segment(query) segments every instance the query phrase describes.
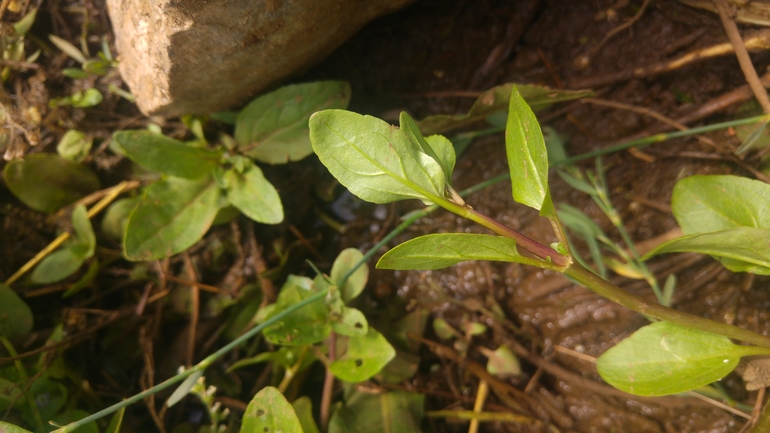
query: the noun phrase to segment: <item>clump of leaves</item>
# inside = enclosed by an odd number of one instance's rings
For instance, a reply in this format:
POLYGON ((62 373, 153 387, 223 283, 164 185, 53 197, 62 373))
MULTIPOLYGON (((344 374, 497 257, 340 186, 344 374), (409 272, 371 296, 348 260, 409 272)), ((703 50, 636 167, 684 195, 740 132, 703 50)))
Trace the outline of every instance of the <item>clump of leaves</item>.
MULTIPOLYGON (((614 386, 632 393, 659 395, 687 391, 720 379, 734 367, 741 356, 770 353, 770 340, 753 333, 647 302, 625 292, 576 262, 568 246, 561 222, 549 195, 547 150, 542 133, 534 114, 515 87, 510 91, 509 110, 506 125, 506 145, 514 200, 537 210, 550 221, 559 242, 548 246, 526 237, 473 209, 455 193, 450 183, 455 158, 451 143, 441 136, 424 137, 408 115, 402 114, 399 129, 381 120, 341 110, 328 110, 314 114, 310 120, 310 135, 314 151, 340 183, 361 199, 377 203, 417 198, 427 204, 435 204, 486 227, 497 235, 452 233, 421 236, 397 246, 383 255, 376 266, 386 269, 437 269, 468 260, 491 260, 526 264, 563 273, 605 297, 646 315, 663 321, 642 328, 639 338, 630 338, 604 355, 598 364, 600 374, 614 386), (732 345, 727 337, 754 343, 765 347, 732 345), (715 368, 714 353, 719 353, 720 368, 715 368), (530 255, 522 255, 517 248, 525 249, 530 255), (645 357, 633 357, 639 353, 646 353, 645 357)), ((679 250, 685 242, 689 251, 708 243, 700 252, 722 256, 723 262, 737 270, 762 271, 767 263, 764 257, 770 249, 766 228, 760 221, 766 213, 756 212, 754 206, 768 209, 767 196, 730 195, 730 204, 745 215, 744 227, 736 227, 733 218, 720 219, 722 225, 733 223, 730 227, 707 225, 708 233, 697 233, 662 246, 649 255, 679 250), (756 236, 749 245, 759 250, 741 247, 751 240, 742 234, 756 236)), ((714 206, 709 200, 702 207, 714 206)))

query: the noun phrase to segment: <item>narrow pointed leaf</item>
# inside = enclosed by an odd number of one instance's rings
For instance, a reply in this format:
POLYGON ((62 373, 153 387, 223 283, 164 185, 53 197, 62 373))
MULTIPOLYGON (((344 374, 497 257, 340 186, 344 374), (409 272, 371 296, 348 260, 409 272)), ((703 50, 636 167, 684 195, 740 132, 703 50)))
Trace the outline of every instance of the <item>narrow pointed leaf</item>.
POLYGON ((241 174, 231 170, 231 175, 227 190, 229 202, 250 218, 255 221, 267 224, 277 224, 283 221, 284 216, 281 200, 275 188, 264 176, 262 170, 258 167, 253 165, 241 174))
POLYGON ((170 178, 156 182, 147 188, 141 200, 129 218, 124 241, 124 254, 129 260, 142 261, 158 259, 173 255, 185 250, 201 239, 212 223, 219 209, 226 205, 222 192, 212 176, 198 180, 189 180, 178 178, 170 178))
POLYGON ((409 137, 413 142, 419 145, 422 151, 434 159, 441 167, 444 173, 447 183, 451 184, 453 170, 455 165, 456 157, 453 145, 447 138, 440 135, 433 135, 429 137, 423 137, 418 126, 408 113, 402 112, 400 116, 400 127, 409 137))
POLYGON ((239 113, 235 123, 234 137, 240 150, 256 160, 272 164, 280 164, 301 159, 313 152, 308 137, 308 119, 314 112, 335 108, 343 109, 347 107, 350 97, 350 86, 344 81, 321 81, 287 86, 253 100, 239 113))
POLYGON ((107 428, 104 433, 120 433, 122 428, 123 420, 126 408, 124 407, 120 409, 113 415, 107 428))
POLYGON ((666 242, 644 256, 644 260, 663 253, 684 252, 693 252, 710 255, 725 259, 721 262, 733 272, 751 272, 762 275, 770 275, 770 229, 750 227, 738 227, 712 232, 688 235, 666 242))
POLYGON ((541 262, 534 259, 522 256, 517 253, 516 244, 514 240, 507 238, 488 235, 456 233, 452 234, 433 234, 419 237, 398 245, 383 255, 377 264, 377 268, 384 269, 411 270, 430 270, 448 267, 464 261, 477 260, 512 262, 528 264, 536 264, 541 262))
POLYGON ((269 386, 264 388, 256 394, 247 407, 243 417, 241 433, 303 433, 301 424, 293 408, 279 390, 273 387, 269 386))
POLYGON ((444 174, 439 164, 411 141, 403 131, 379 119, 342 110, 327 110, 313 114, 310 120, 310 137, 315 153, 335 178, 351 192, 361 199, 375 203, 387 203, 400 200, 416 198, 428 203, 443 197, 445 182, 444 174))
POLYGON ((359 382, 367 380, 380 371, 389 361, 395 357, 395 350, 382 335, 370 326, 366 335, 357 337, 349 337, 346 353, 328 367, 336 377, 348 382, 359 382))
POLYGON ((345 303, 349 302, 357 297, 364 289, 368 279, 369 271, 367 264, 364 263, 356 269, 347 279, 343 284, 341 284, 343 279, 365 255, 355 248, 347 248, 338 255, 333 264, 330 277, 334 284, 338 286, 342 298, 345 303))
POLYGON ((115 134, 114 138, 128 157, 135 162, 151 170, 171 176, 189 179, 199 179, 211 174, 218 165, 221 158, 221 151, 192 147, 182 142, 168 137, 164 135, 145 130, 123 131, 115 134))
POLYGON ((49 38, 53 44, 63 52, 73 59, 77 61, 82 64, 86 62, 87 60, 81 50, 79 49, 69 42, 61 38, 54 35, 49 35, 49 38))
POLYGON ((606 352, 597 361, 597 368, 602 378, 614 387, 635 395, 656 396, 679 393, 700 387, 720 379, 732 371, 737 365, 742 356, 767 353, 768 349, 756 347, 735 345, 726 337, 665 322, 657 322, 640 329, 631 336, 606 352))
POLYGON ((33 324, 33 315, 28 305, 10 288, 0 282, 0 335, 3 335, 10 339, 16 339, 25 336, 32 330, 33 324))
POLYGON ((540 211, 546 197, 548 188, 548 162, 546 146, 536 117, 514 86, 511 94, 508 119, 506 127, 506 150, 511 177, 514 200, 540 211))
POLYGON ((89 258, 92 257, 95 251, 96 241, 96 237, 85 207, 82 205, 78 205, 73 211, 72 216, 73 226, 76 237, 77 240, 87 246, 87 250, 85 258, 89 258))
POLYGON ((190 392, 197 382, 203 375, 203 370, 199 370, 201 371, 197 371, 185 379, 174 391, 168 399, 166 403, 168 407, 171 407, 183 399, 190 392))

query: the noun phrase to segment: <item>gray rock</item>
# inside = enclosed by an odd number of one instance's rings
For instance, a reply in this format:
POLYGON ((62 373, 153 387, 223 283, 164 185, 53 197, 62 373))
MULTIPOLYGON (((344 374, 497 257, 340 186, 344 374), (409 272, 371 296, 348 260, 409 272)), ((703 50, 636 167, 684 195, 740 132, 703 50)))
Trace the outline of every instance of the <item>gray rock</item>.
POLYGON ((244 102, 261 90, 322 59, 372 19, 396 10, 414 0, 108 0, 108 8, 115 32, 122 76, 135 96, 140 110, 146 114, 171 116, 211 112, 228 108, 244 102))

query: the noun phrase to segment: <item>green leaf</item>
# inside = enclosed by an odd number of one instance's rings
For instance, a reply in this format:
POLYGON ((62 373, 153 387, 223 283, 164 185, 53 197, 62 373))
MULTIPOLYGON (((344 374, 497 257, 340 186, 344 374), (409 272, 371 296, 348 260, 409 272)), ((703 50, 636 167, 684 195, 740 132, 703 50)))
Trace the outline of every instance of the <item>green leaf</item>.
POLYGON ((121 147, 127 156, 135 162, 151 170, 172 176, 190 179, 199 179, 211 174, 218 165, 222 155, 221 151, 192 147, 182 142, 168 137, 164 135, 145 130, 135 130, 115 133, 114 138, 121 147))
POLYGON ((31 311, 27 304, 10 288, 0 282, 0 335, 3 335, 10 339, 14 340, 22 337, 28 334, 31 330, 33 326, 33 316, 31 311))
POLYGON ((369 271, 368 267, 365 262, 355 270, 342 285, 342 279, 365 257, 357 248, 347 248, 338 255, 333 264, 331 271, 331 279, 339 288, 343 301, 347 303, 359 296, 365 287, 368 279, 369 271))
POLYGON ((219 209, 226 205, 222 192, 212 176, 198 180, 189 180, 178 178, 170 178, 156 182, 147 187, 139 203, 129 219, 124 240, 124 254, 127 259, 134 261, 143 261, 159 259, 176 254, 185 250, 201 239, 212 223, 219 209))
POLYGON ((720 379, 732 371, 737 365, 742 356, 767 353, 768 349, 756 347, 735 345, 726 337, 665 322, 657 322, 642 328, 598 358, 596 365, 600 375, 606 382, 619 389, 635 395, 650 396, 658 396, 679 393, 700 387, 720 379))
POLYGON ((254 159, 271 164, 280 164, 301 159, 312 153, 311 145, 308 139, 308 120, 314 112, 332 108, 346 108, 350 98, 350 86, 344 81, 321 81, 287 86, 251 101, 239 114, 235 124, 234 138, 238 142, 240 150, 254 159))
POLYGON ((227 189, 228 201, 251 219, 266 224, 277 224, 283 221, 284 216, 281 200, 275 188, 264 176, 261 169, 254 164, 242 173, 233 170, 229 172, 230 176, 227 189))
POLYGON ((71 95, 71 96, 59 98, 53 98, 49 101, 49 105, 53 107, 60 106, 70 105, 77 108, 85 108, 97 105, 103 100, 103 96, 100 91, 94 88, 90 88, 84 91, 78 91, 71 95))
POLYGON ((430 134, 441 133, 473 123, 495 113, 503 112, 508 109, 511 91, 515 84, 524 99, 533 110, 537 111, 547 108, 554 103, 593 96, 593 92, 584 90, 578 91, 567 91, 550 89, 546 87, 509 83, 495 87, 484 92, 479 96, 467 114, 459 115, 436 115, 427 117, 418 123, 423 134, 430 134))
POLYGON ((501 345, 497 350, 493 351, 487 349, 483 351, 484 355, 488 357, 487 370, 489 373, 499 378, 506 378, 512 376, 518 376, 522 374, 520 363, 515 354, 505 345, 501 345))
POLYGON ((88 246, 81 244, 74 244, 63 248, 48 255, 36 266, 30 277, 31 282, 35 284, 48 284, 60 281, 75 273, 82 265, 87 258, 88 246))
POLYGON ((685 252, 693 252, 715 256, 726 260, 722 260, 723 265, 734 272, 750 272, 762 275, 770 275, 770 229, 750 227, 738 227, 713 232, 688 235, 669 241, 659 246, 645 255, 643 261, 662 253, 685 252))
POLYGON ((377 374, 388 362, 395 357, 395 350, 381 334, 370 326, 367 334, 359 337, 348 337, 346 353, 337 360, 330 364, 329 369, 336 377, 348 382, 362 382, 377 374))
POLYGON ((742 177, 725 175, 713 176, 698 175, 685 178, 679 181, 674 188, 672 198, 672 211, 685 234, 711 232, 734 227, 747 227, 770 228, 770 212, 766 211, 770 208, 770 185, 763 182, 742 177))
POLYGON ((109 238, 116 241, 122 241, 125 234, 129 216, 137 206, 140 201, 138 197, 120 199, 112 203, 107 209, 101 223, 102 232, 109 238))
POLYGON ((189 394, 192 389, 203 375, 204 371, 200 370, 195 372, 186 378, 174 391, 168 399, 166 403, 167 407, 171 407, 180 401, 189 394))
MULTIPOLYGON (((9 407, 17 406, 26 403, 23 389, 22 388, 23 383, 14 383, 4 378, 0 377, 0 410, 4 411, 9 407)), ((0 424, 0 433, 2 432, 2 424, 0 424)))
POLYGON ((479 260, 511 262, 527 264, 534 264, 542 262, 518 254, 515 241, 508 238, 489 235, 457 233, 450 234, 433 234, 418 237, 401 244, 390 250, 381 257, 377 264, 377 268, 382 269, 407 270, 429 270, 445 268, 464 261, 479 260))
POLYGON ((437 198, 443 198, 445 183, 444 173, 437 162, 418 148, 403 131, 379 119, 342 110, 326 110, 314 114, 310 119, 310 138, 315 152, 334 177, 352 193, 364 200, 376 203, 385 203, 414 198, 430 203, 437 198))
POLYGON ((312 403, 309 397, 304 396, 295 400, 292 405, 301 425, 303 433, 320 433, 312 414, 312 403))
POLYGON ((120 409, 113 415, 107 428, 104 433, 120 433, 126 408, 124 407, 120 409))
MULTIPOLYGON (((320 299, 289 315, 279 322, 266 328, 263 333, 266 339, 273 344, 288 345, 298 345, 319 343, 327 338, 331 331, 328 309, 323 299, 320 299)), ((273 310, 266 318, 272 317, 287 308, 315 294, 317 290, 309 278, 291 275, 287 280, 278 296, 273 310)))
POLYGON ((50 419, 62 409, 67 401, 68 397, 67 389, 62 383, 53 380, 47 377, 41 377, 33 382, 30 388, 32 394, 39 409, 41 418, 45 420, 50 419))
POLYGON ((400 119, 400 127, 415 144, 419 145, 423 152, 435 160, 441 167, 447 183, 451 184, 453 171, 456 161, 456 157, 453 145, 447 138, 440 135, 433 135, 425 139, 416 123, 407 112, 401 112, 400 119))
POLYGON ((540 211, 548 191, 548 162, 546 146, 536 117, 514 86, 511 92, 508 120, 506 127, 506 150, 511 177, 514 200, 540 211))
POLYGON ((73 59, 77 61, 82 64, 86 62, 86 58, 82 52, 71 43, 61 38, 54 35, 49 35, 50 41, 63 52, 73 59))
POLYGON ((370 433, 419 433, 423 417, 424 395, 416 393, 404 392, 385 392, 377 394, 359 391, 350 386, 345 393, 345 404, 334 412, 330 420, 328 432, 333 433, 365 432, 370 433))
POLYGON ((42 212, 52 213, 99 189, 100 185, 98 178, 88 167, 70 162, 65 159, 53 154, 37 154, 27 156, 22 160, 14 160, 7 164, 4 170, 4 176, 6 183, 13 194, 29 207, 42 212))
POLYGON ((29 431, 21 428, 15 425, 1 421, 0 422, 0 433, 33 433, 29 431))
POLYGON ((88 155, 92 146, 93 138, 89 137, 83 132, 75 130, 70 130, 65 133, 60 141, 57 145, 57 153, 63 158, 76 163, 82 162, 88 155))
POLYGON ((342 310, 342 314, 338 320, 331 323, 332 329, 338 334, 355 337, 366 335, 368 331, 368 323, 363 313, 355 308, 345 307, 342 310))
POLYGON ((87 246, 87 251, 84 258, 91 258, 95 251, 96 241, 96 237, 85 207, 82 205, 77 205, 72 212, 72 219, 75 237, 77 241, 87 246))
POLYGON ((300 421, 292 407, 278 389, 270 386, 264 388, 256 394, 247 407, 243 417, 241 433, 303 433, 302 427, 300 421))
POLYGON ((15 31, 17 36, 24 36, 30 29, 34 23, 38 9, 33 7, 22 19, 15 23, 13 25, 15 31))

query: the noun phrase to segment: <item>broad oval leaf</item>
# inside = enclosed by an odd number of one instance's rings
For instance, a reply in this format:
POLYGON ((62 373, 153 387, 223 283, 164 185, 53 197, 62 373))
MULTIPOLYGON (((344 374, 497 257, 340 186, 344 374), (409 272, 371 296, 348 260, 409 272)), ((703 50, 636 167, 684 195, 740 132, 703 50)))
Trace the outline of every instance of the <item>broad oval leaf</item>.
POLYGON ((517 87, 521 95, 534 112, 550 107, 554 103, 593 96, 593 92, 588 90, 568 91, 552 89, 540 86, 507 83, 490 89, 480 94, 467 114, 457 115, 438 115, 430 116, 418 122, 421 131, 426 134, 442 133, 481 120, 493 114, 503 112, 508 109, 511 92, 513 87, 517 87))
POLYGON ((381 257, 377 264, 377 268, 382 269, 407 270, 431 270, 445 268, 464 261, 477 260, 512 262, 542 266, 542 261, 535 260, 518 254, 515 241, 508 238, 489 235, 458 233, 446 234, 432 234, 418 237, 401 244, 390 250, 381 257))
POLYGON ((395 357, 395 350, 388 342, 385 337, 370 326, 365 336, 349 337, 345 354, 329 366, 330 371, 337 377, 348 382, 362 382, 377 374, 387 363, 395 357))
POLYGON ((715 256, 719 258, 723 265, 733 272, 750 272, 762 275, 770 275, 770 229, 750 227, 738 227, 718 231, 688 235, 666 242, 644 256, 643 261, 662 253, 685 252, 693 252, 715 256))
POLYGON ((354 308, 344 307, 338 320, 331 323, 332 329, 338 334, 348 336, 362 336, 368 334, 368 323, 365 316, 361 311, 354 308))
POLYGON ((334 412, 329 423, 328 433, 370 432, 397 433, 418 433, 422 432, 420 427, 424 412, 424 395, 410 392, 390 392, 374 393, 359 391, 353 387, 349 387, 345 393, 345 403, 334 412))
POLYGON ((28 305, 10 288, 0 282, 0 335, 3 335, 10 339, 16 339, 25 336, 32 330, 33 324, 33 315, 28 305))
POLYGON ((767 353, 768 349, 756 347, 734 345, 727 337, 677 325, 669 322, 656 322, 640 329, 598 358, 596 366, 600 375, 606 382, 619 389, 635 395, 650 396, 658 396, 679 393, 700 387, 720 379, 732 371, 737 365, 742 356, 767 353))
POLYGON ((364 200, 376 203, 384 203, 415 198, 427 203, 443 198, 445 183, 444 173, 439 164, 411 141, 403 131, 379 119, 342 110, 326 110, 314 114, 310 119, 310 137, 314 151, 333 176, 353 194, 364 200))
POLYGON ((447 138, 440 135, 433 135, 427 138, 423 137, 422 133, 414 120, 405 112, 401 112, 400 117, 400 127, 415 144, 419 145, 422 151, 434 159, 441 167, 447 183, 451 184, 453 170, 455 165, 456 157, 454 148, 451 142, 447 138))
MULTIPOLYGON (((290 345, 314 344, 325 340, 331 332, 328 308, 323 299, 320 299, 287 316, 277 323, 266 328, 263 332, 266 339, 273 344, 290 345)), ((290 276, 282 287, 275 304, 275 306, 266 318, 272 317, 289 307, 317 293, 317 289, 313 286, 313 281, 306 277, 290 276)))
POLYGON ((267 224, 277 224, 283 221, 284 216, 281 200, 278 193, 274 187, 264 176, 262 170, 253 164, 242 173, 232 170, 230 176, 227 189, 227 194, 229 202, 254 221, 267 224))
POLYGON ((34 154, 21 159, 12 161, 6 165, 4 172, 5 181, 12 193, 30 208, 47 213, 52 213, 65 206, 70 204, 100 188, 99 180, 92 170, 85 166, 71 162, 55 154, 34 154))
POLYGON ((259 391, 253 398, 247 407, 243 417, 241 433, 303 433, 301 424, 293 408, 277 388, 269 386, 259 391))
POLYGON ((321 81, 287 86, 253 100, 238 115, 235 125, 234 137, 241 152, 259 161, 274 164, 280 164, 301 159, 313 152, 308 138, 308 120, 313 113, 321 110, 335 108, 346 109, 350 98, 350 86, 344 81, 321 81))
POLYGON ((343 279, 365 256, 357 248, 347 248, 338 255, 333 264, 330 275, 331 279, 339 288, 341 296, 344 302, 347 303, 356 298, 364 289, 368 279, 369 271, 367 264, 364 263, 353 271, 342 285, 343 279))
POLYGON ((119 144, 126 156, 135 162, 151 170, 171 176, 189 179, 199 179, 211 174, 219 164, 222 155, 221 151, 212 150, 190 146, 185 143, 157 133, 146 130, 137 130, 133 131, 122 131, 115 134, 114 139, 119 144))
POLYGON ((81 244, 74 244, 63 248, 48 255, 36 266, 30 277, 31 281, 36 284, 48 284, 60 281, 75 273, 82 265, 87 258, 88 246, 81 244))
POLYGON ((129 218, 124 241, 124 254, 127 259, 134 261, 143 261, 159 259, 176 254, 185 250, 201 239, 212 223, 219 209, 226 205, 222 192, 212 176, 198 180, 189 180, 178 178, 170 178, 156 182, 147 187, 138 205, 129 218))
POLYGON ((542 133, 537 119, 514 85, 511 94, 508 118, 506 126, 506 150, 511 177, 513 196, 514 200, 538 210, 542 207, 547 195, 548 187, 548 162, 547 151, 542 133))

